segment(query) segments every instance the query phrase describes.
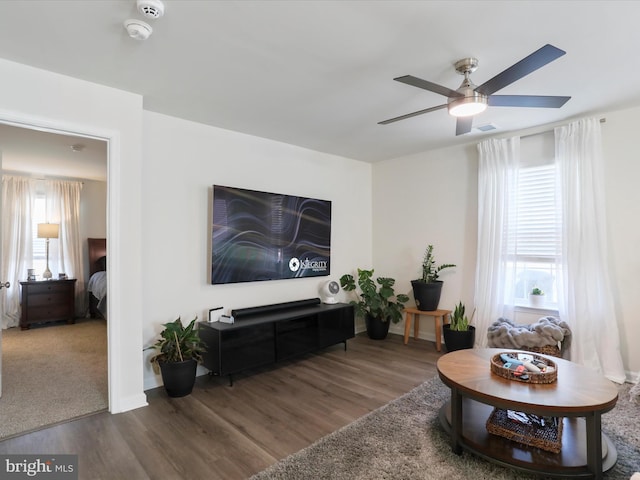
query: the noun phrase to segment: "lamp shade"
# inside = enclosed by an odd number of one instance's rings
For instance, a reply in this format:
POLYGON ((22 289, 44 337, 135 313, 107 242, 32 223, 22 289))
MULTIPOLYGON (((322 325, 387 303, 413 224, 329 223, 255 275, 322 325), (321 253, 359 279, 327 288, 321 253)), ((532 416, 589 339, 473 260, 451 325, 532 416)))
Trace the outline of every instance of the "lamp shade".
POLYGON ((37 225, 37 238, 59 238, 59 224, 42 223, 37 225))

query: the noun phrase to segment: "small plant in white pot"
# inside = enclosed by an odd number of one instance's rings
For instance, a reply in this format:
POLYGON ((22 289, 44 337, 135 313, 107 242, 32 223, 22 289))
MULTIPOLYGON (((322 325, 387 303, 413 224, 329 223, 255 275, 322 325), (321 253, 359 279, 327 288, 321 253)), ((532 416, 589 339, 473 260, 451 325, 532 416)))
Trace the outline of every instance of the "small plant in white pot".
POLYGON ((531 291, 529 295, 529 302, 531 306, 535 307, 539 307, 545 304, 545 300, 544 291, 538 287, 534 287, 531 291))

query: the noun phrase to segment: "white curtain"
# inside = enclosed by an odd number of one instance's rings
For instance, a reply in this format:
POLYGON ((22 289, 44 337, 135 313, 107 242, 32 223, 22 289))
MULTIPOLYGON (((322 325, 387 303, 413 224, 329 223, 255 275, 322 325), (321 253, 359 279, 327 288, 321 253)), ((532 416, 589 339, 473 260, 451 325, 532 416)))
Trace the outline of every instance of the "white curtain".
POLYGON ((18 326, 20 318, 20 282, 27 279, 27 268, 31 267, 33 252, 33 242, 32 213, 34 208, 36 195, 36 180, 27 178, 8 176, 2 176, 2 267, 1 280, 10 282, 11 287, 7 289, 2 320, 2 329, 18 326))
POLYGON ((562 273, 559 284, 559 316, 568 322, 572 329, 571 360, 590 367, 619 383, 625 382, 625 374, 620 351, 619 336, 608 270, 604 184, 604 169, 601 142, 600 122, 596 119, 586 119, 555 129, 556 161, 559 173, 563 230, 562 273))
POLYGON ((53 270, 59 273, 66 273, 68 278, 76 278, 76 314, 81 317, 86 311, 84 272, 82 261, 82 250, 80 236, 80 194, 82 187, 82 183, 77 181, 48 180, 44 181, 47 217, 49 222, 60 224, 57 248, 53 253, 51 264, 53 270))
MULTIPOLYGON (((483 347, 487 345, 487 337, 485 333, 490 325, 500 317, 513 318, 514 300, 509 301, 505 291, 506 279, 514 276, 514 262, 509 262, 510 252, 514 247, 514 242, 510 240, 513 234, 515 219, 515 194, 517 190, 517 171, 520 153, 520 140, 518 136, 507 139, 491 139, 481 142, 478 146, 479 155, 478 204, 478 233, 477 262, 475 288, 475 301, 476 313, 474 322, 477 330, 476 345, 483 347)), ((514 290, 509 289, 511 298, 514 290)))

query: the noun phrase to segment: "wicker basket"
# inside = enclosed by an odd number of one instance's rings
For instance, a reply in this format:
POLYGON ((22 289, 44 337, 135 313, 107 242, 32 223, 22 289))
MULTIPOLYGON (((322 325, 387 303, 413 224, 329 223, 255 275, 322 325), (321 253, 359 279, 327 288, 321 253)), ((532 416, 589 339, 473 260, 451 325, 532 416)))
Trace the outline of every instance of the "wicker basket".
POLYGON ((545 363, 550 367, 553 367, 553 371, 549 372, 539 372, 541 373, 527 371, 527 377, 526 379, 521 376, 516 376, 513 369, 505 368, 502 360, 501 359, 501 355, 505 354, 516 359, 519 352, 503 352, 493 356, 490 363, 492 373, 507 379, 534 384, 547 384, 555 382, 557 379, 557 372, 558 368, 556 363, 548 359, 539 356, 533 353, 530 355, 537 361, 541 361, 545 363))
POLYGON ((540 347, 522 347, 522 349, 528 351, 541 354, 553 356, 558 358, 562 357, 560 348, 556 345, 548 345, 540 347))
POLYGON ((555 422, 550 421, 543 427, 525 424, 510 419, 506 410, 495 408, 487 420, 486 427, 488 432, 528 446, 530 446, 554 453, 560 453, 562 445, 563 418, 557 418, 555 422))

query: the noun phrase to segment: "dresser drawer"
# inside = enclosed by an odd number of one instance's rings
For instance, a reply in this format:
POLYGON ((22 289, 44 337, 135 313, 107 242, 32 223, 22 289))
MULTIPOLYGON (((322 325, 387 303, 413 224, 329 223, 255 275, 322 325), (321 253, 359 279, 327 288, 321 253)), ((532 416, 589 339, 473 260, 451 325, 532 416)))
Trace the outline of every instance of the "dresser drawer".
POLYGON ((55 293, 47 294, 30 294, 28 304, 29 302, 29 307, 36 307, 62 303, 67 305, 70 292, 68 291, 56 294, 55 293))
POLYGON ((68 294, 70 291, 70 285, 65 283, 36 282, 37 283, 31 284, 27 287, 30 296, 33 295, 56 294, 68 294))
POLYGON ((69 306, 66 304, 56 304, 58 305, 42 306, 34 306, 29 308, 28 317, 30 323, 45 321, 65 320, 73 316, 73 312, 69 310, 69 306))

